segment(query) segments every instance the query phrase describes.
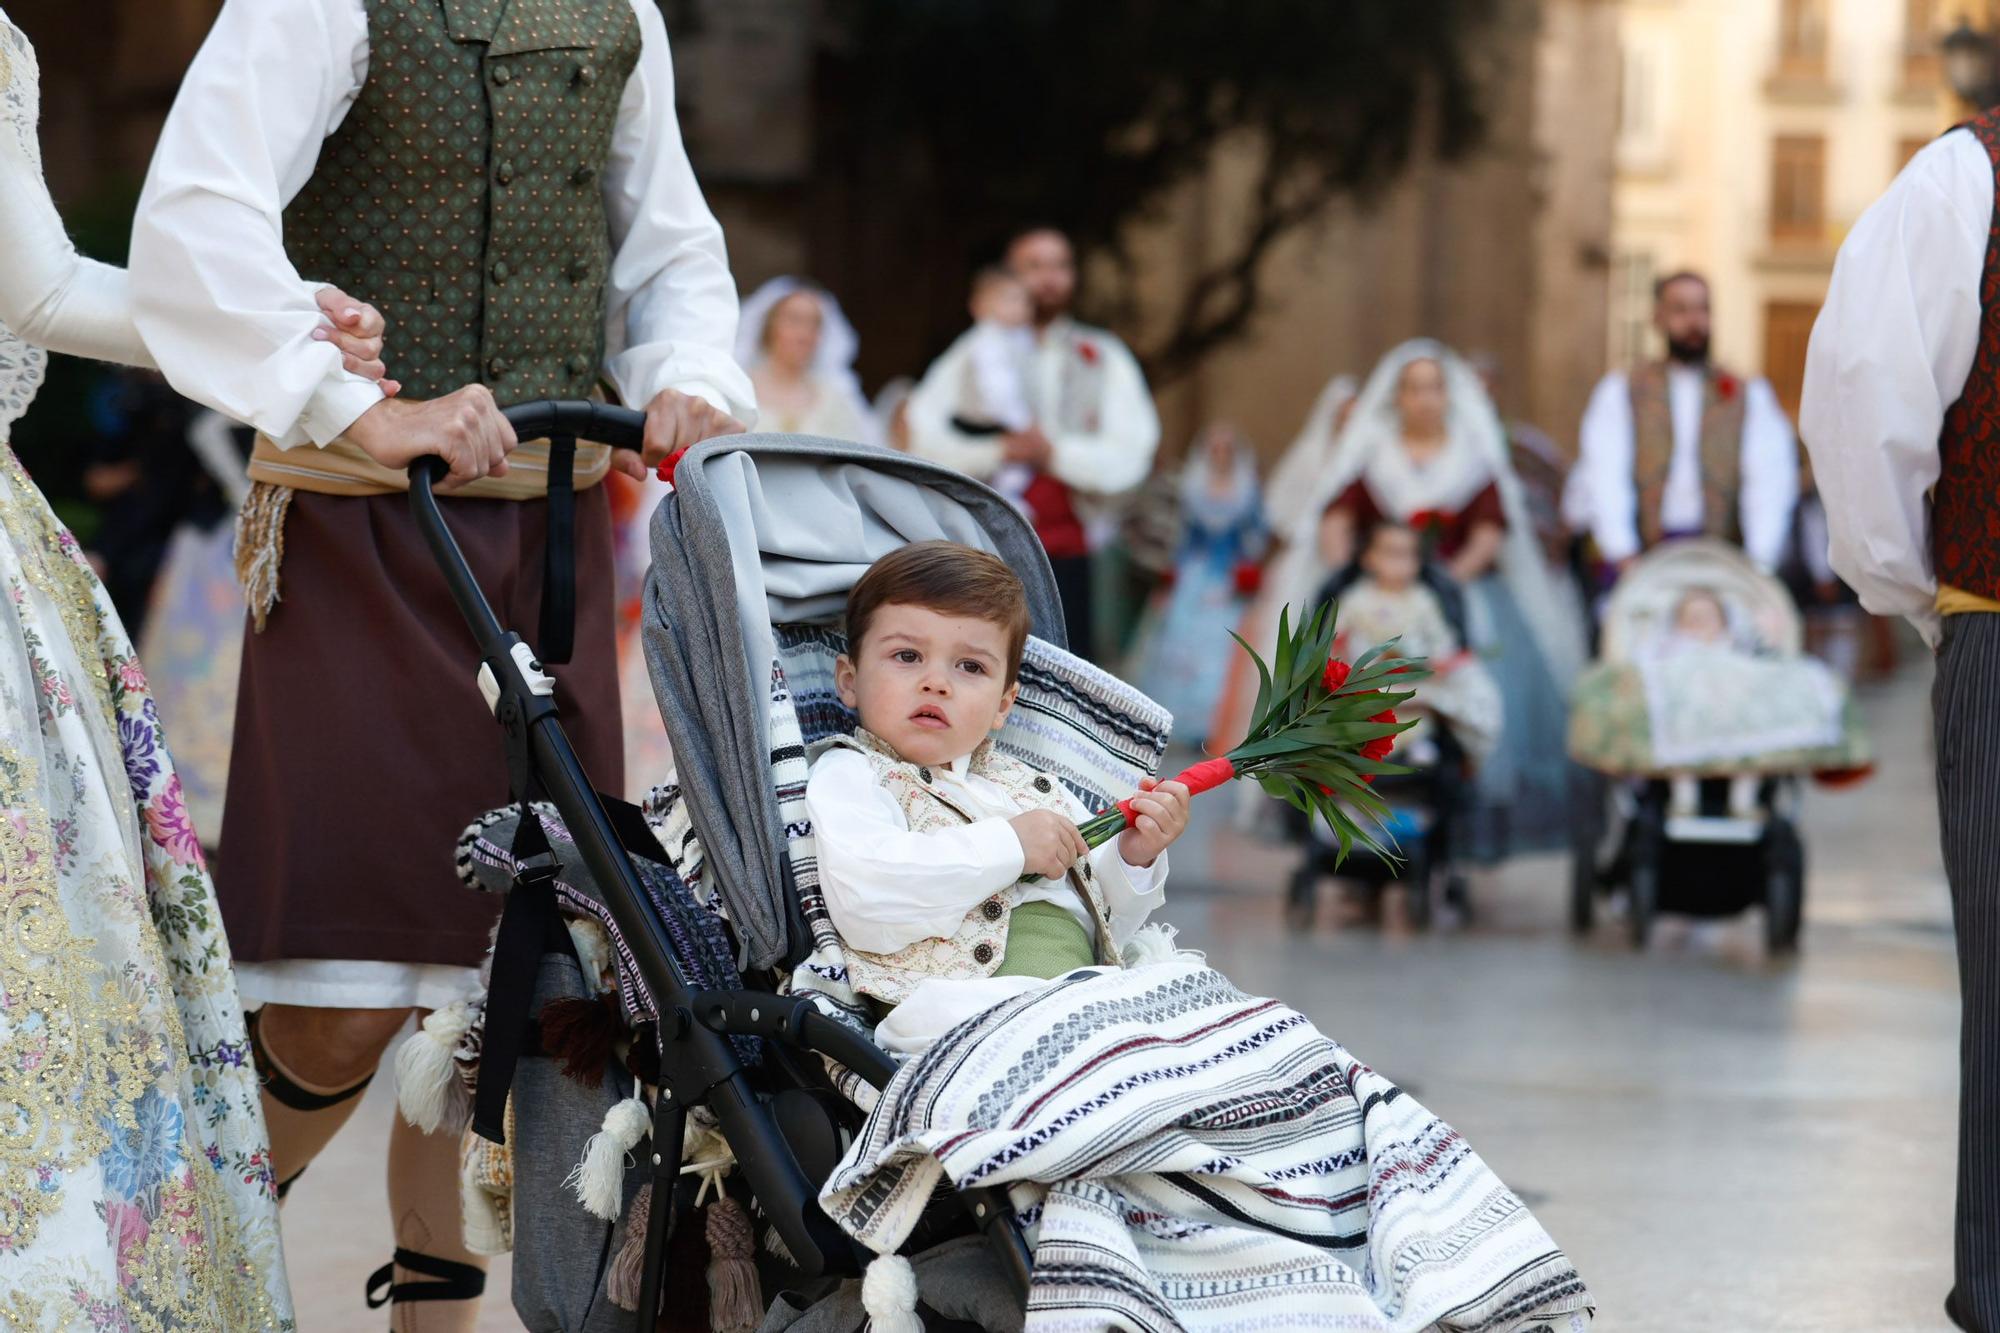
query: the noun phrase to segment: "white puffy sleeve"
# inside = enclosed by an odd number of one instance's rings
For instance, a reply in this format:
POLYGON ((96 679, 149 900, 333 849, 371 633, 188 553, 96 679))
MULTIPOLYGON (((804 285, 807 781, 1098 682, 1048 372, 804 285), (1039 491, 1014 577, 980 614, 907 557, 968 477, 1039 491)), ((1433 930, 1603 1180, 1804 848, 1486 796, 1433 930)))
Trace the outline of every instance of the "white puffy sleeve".
POLYGON ((1808 353, 1800 424, 1829 526, 1831 564, 1871 612, 1909 617, 1934 644, 1939 636, 1929 534, 1929 494, 1940 472, 1938 442, 1944 415, 1962 394, 1976 352, 1982 315, 1980 285, 1994 209, 1992 165, 1974 136, 1959 130, 1922 149, 1880 199, 1863 214, 1840 249, 1827 299, 1814 326, 1808 353))

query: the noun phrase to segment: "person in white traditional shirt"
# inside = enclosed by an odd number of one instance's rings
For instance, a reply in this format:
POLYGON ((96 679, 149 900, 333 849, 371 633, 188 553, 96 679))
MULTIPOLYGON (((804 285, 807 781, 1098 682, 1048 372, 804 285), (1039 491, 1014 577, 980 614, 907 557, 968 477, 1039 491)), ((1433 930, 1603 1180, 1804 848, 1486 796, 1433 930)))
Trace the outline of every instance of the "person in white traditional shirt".
POLYGON ((1739 544, 1762 569, 1773 570, 1782 556, 1798 494, 1798 455, 1795 434, 1767 379, 1738 376, 1710 361, 1710 288, 1702 276, 1684 271, 1661 279, 1655 290, 1654 323, 1666 343, 1666 358, 1605 376, 1593 393, 1581 422, 1578 470, 1582 479, 1564 495, 1564 513, 1573 523, 1586 519, 1601 561, 1620 570, 1643 551, 1671 538, 1706 534, 1739 544))
POLYGON ((1081 657, 1093 657, 1096 635, 1091 555, 1113 535, 1119 500, 1138 488, 1150 474, 1159 438, 1159 419, 1137 360, 1113 333, 1076 322, 1069 315, 1076 289, 1076 260, 1068 238, 1053 228, 1036 228, 1017 235, 1006 249, 1005 266, 1025 285, 1032 301, 1036 346, 1026 393, 1035 423, 1026 429, 993 435, 972 434, 953 424, 977 396, 972 352, 979 330, 968 330, 929 369, 909 402, 910 451, 990 483, 1008 465, 1022 465, 1032 474, 1020 497, 1050 558, 1064 607, 1068 648, 1081 657))
MULTIPOLYGON (((738 306, 718 226, 704 203, 678 133, 666 31, 650 0, 550 0, 504 5, 438 0, 226 0, 170 111, 140 202, 132 243, 134 318, 176 389, 258 430, 238 550, 256 630, 245 643, 219 891, 248 999, 265 1002, 253 1031, 279 1179, 296 1177, 346 1120, 396 1032, 415 1010, 448 1031, 473 988, 497 905, 455 881, 448 851, 465 824, 509 796, 488 713, 471 682, 466 634, 400 492, 413 457, 442 453, 451 465, 451 523, 478 579, 554 670, 567 729, 599 787, 621 789, 623 752, 615 650, 612 527, 601 478, 614 465, 633 474, 750 416, 754 392, 733 356, 738 306), (395 401, 317 354, 302 269, 376 300, 398 332, 395 401), (604 386, 647 414, 645 455, 517 442, 495 402, 591 397, 604 386)), ((422 1136, 399 1119, 389 1142, 389 1190, 397 1254, 370 1284, 395 1330, 471 1328, 485 1263, 463 1245, 455 1135, 422 1136)))
POLYGON ((2000 1332, 2000 1155, 1992 1146, 2000 1112, 2000 844, 1991 835, 2000 757, 2000 484, 2000 300, 2000 220, 1994 189, 2000 166, 2000 111, 1988 111, 1923 148, 1848 233, 1809 345, 1802 410, 1803 432, 1827 519, 1832 567, 1874 614, 1907 616, 1938 652, 1933 698, 1943 856, 1951 891, 1961 979, 1962 1025, 1954 1288, 1945 1307, 1959 1328, 2000 1332))
POLYGON ((814 758, 806 793, 826 907, 846 951, 849 983, 883 1011, 876 1040, 892 1052, 917 1053, 965 1018, 1079 968, 1118 965, 1120 952, 1163 899, 1167 849, 1187 827, 1189 793, 1182 783, 1146 780, 1133 800, 1134 826, 1092 852, 1077 825, 1091 813, 1057 780, 996 752, 992 740, 1014 703, 1030 615, 1020 578, 997 556, 945 541, 908 544, 876 562, 850 592, 846 621, 848 649, 835 668, 839 697, 860 719, 856 735, 828 741, 814 758))

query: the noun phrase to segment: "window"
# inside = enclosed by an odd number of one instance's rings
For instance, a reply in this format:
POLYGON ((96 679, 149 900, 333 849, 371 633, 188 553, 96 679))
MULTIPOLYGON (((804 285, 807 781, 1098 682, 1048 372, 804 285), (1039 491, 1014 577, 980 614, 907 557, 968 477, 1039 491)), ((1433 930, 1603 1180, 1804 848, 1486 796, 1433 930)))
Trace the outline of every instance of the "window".
POLYGON ((1828 30, 1825 0, 1781 0, 1777 75, 1781 80, 1819 82, 1827 77, 1828 30))
POLYGON ((1779 136, 1773 142, 1770 226, 1771 241, 1783 245, 1816 244, 1824 240, 1825 139, 1816 135, 1779 136))
POLYGON ((1611 301, 1613 316, 1610 362, 1613 366, 1630 366, 1646 360, 1650 353, 1655 265, 1650 254, 1628 253, 1616 257, 1613 267, 1611 301))
POLYGON ((1767 304, 1765 310, 1764 371, 1786 413, 1796 420, 1802 391, 1809 340, 1819 309, 1816 303, 1775 301, 1767 304))
POLYGON ((1903 83, 1909 88, 1936 88, 1942 84, 1942 67, 1940 45, 1943 22, 1943 0, 1905 0, 1905 31, 1902 63, 1903 83))

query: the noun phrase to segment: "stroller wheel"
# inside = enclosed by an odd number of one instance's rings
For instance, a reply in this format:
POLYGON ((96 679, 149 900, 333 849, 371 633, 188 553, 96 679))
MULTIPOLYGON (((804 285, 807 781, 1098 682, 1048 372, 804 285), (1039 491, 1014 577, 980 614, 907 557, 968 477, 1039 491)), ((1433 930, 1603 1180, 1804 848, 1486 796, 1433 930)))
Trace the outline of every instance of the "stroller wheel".
POLYGON ((1774 956, 1793 952, 1797 949, 1802 920, 1804 853, 1797 831, 1787 819, 1777 818, 1772 821, 1766 833, 1765 906, 1767 951, 1774 956))
POLYGON ((1663 830, 1654 811, 1642 811, 1635 824, 1631 846, 1628 925, 1633 946, 1641 950, 1646 946, 1658 906, 1664 848, 1663 830))
POLYGON ((1412 930, 1425 931, 1430 927, 1432 915, 1432 870, 1428 847, 1416 849, 1411 855, 1400 881, 1404 896, 1406 917, 1412 930))
POLYGON ((1312 927, 1316 913, 1316 895, 1318 879, 1318 869, 1312 857, 1308 856, 1306 860, 1293 874, 1289 883, 1285 913, 1287 923, 1295 930, 1306 931, 1312 927))
POLYGON ((1571 844, 1572 858, 1569 912, 1570 929, 1577 935, 1587 934, 1593 927, 1596 896, 1601 884, 1599 859, 1604 839, 1607 795, 1603 781, 1596 773, 1573 766, 1570 783, 1571 805, 1571 844))

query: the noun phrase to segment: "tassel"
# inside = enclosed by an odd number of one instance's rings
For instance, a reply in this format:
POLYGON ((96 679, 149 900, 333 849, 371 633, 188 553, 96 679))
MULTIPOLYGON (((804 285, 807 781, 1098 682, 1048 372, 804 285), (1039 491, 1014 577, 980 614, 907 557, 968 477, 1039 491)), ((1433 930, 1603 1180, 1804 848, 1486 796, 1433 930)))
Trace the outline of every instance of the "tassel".
POLYGON ((587 917, 567 917, 565 923, 578 956, 579 967, 590 993, 595 994, 615 984, 612 945, 608 934, 600 923, 587 917))
POLYGON ((618 1022, 612 1006, 616 997, 588 999, 570 997, 551 1000, 540 1010, 539 1027, 543 1051, 561 1061, 563 1075, 593 1090, 602 1086, 618 1032, 618 1022))
POLYGON ((653 1185, 649 1182, 641 1187, 635 1197, 627 1218, 624 1240, 607 1273, 606 1290, 608 1299, 620 1309, 636 1311, 640 1300, 644 1261, 653 1185))
POLYGON ((924 1333, 924 1325, 916 1310, 918 1291, 914 1270, 907 1259, 894 1254, 880 1256, 870 1263, 863 1277, 862 1296, 863 1307, 870 1319, 869 1333, 924 1333))
POLYGON ((720 1193, 706 1209, 706 1236, 711 1256, 707 1274, 710 1297, 710 1333, 754 1333, 763 1320, 765 1310, 755 1264, 756 1245, 753 1224, 740 1202, 720 1193))
POLYGON ((1145 967, 1173 961, 1180 951, 1176 944, 1176 927, 1166 923, 1149 923, 1138 930, 1126 944, 1121 954, 1123 965, 1128 969, 1145 967))
POLYGON ((563 1182, 572 1188, 587 1211, 603 1220, 615 1222, 619 1215, 626 1157, 651 1130, 651 1109, 643 1099, 635 1097, 617 1102, 605 1115, 601 1131, 590 1138, 583 1158, 563 1182))
POLYGON ((279 577, 284 551, 284 524, 294 493, 291 489, 257 481, 242 504, 237 519, 234 554, 235 571, 250 611, 254 632, 262 632, 270 612, 279 600, 279 577))
POLYGON ((399 1105, 406 1120, 429 1135, 444 1129, 461 1134, 469 1123, 473 1100, 457 1070, 453 1054, 471 1026, 471 1007, 461 1000, 431 1013, 400 1049, 395 1065, 399 1105))

